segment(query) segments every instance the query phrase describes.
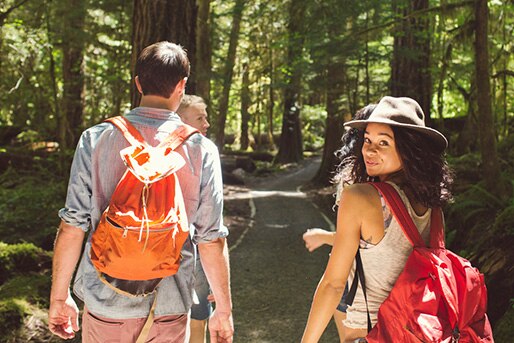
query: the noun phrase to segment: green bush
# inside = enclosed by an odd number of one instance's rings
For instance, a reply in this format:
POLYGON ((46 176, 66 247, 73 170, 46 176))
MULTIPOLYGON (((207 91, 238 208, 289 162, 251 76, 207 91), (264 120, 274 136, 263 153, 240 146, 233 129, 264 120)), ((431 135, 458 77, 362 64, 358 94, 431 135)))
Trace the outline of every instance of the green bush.
POLYGON ((11 278, 2 285, 0 287, 0 301, 5 301, 11 299, 22 299, 31 304, 34 304, 44 308, 49 307, 49 297, 51 285, 51 277, 49 269, 47 273, 39 274, 32 273, 27 275, 18 275, 11 278))
POLYGON ((495 342, 500 343, 505 343, 512 342, 512 337, 514 337, 514 305, 512 305, 494 328, 494 336, 495 342))
POLYGON ((47 252, 31 243, 22 243, 10 245, 0 241, 0 285, 4 283, 9 278, 16 274, 21 274, 49 269, 51 265, 51 253, 47 252))
POLYGON ((22 327, 24 318, 28 315, 28 305, 25 301, 18 299, 9 299, 0 301, 0 333, 2 333, 0 337, 0 342, 9 342, 11 337, 16 337, 16 332, 22 327))
POLYGON ((65 182, 62 178, 58 178, 49 171, 42 169, 22 172, 9 167, 0 177, 0 236, 3 241, 8 243, 31 242, 48 250, 52 250, 52 244, 59 221, 57 214, 58 210, 64 205, 65 193, 65 182))
POLYGON ((304 150, 309 151, 315 151, 323 148, 325 132, 325 125, 327 113, 324 106, 314 106, 304 105, 301 110, 302 128, 302 135, 304 147, 304 150))
MULTIPOLYGON (((510 195, 509 199, 503 199, 487 190, 482 182, 471 186, 467 185, 467 190, 457 195, 453 204, 449 206, 446 212, 447 245, 453 250, 470 260, 484 274, 488 290, 488 314, 493 325, 502 317, 509 307, 509 300, 512 296, 511 291, 514 286, 514 279, 512 267, 514 263, 514 251, 511 246, 514 239, 514 196, 511 185, 508 190, 510 195)), ((503 176, 503 180, 498 180, 508 186, 508 169, 503 176)))

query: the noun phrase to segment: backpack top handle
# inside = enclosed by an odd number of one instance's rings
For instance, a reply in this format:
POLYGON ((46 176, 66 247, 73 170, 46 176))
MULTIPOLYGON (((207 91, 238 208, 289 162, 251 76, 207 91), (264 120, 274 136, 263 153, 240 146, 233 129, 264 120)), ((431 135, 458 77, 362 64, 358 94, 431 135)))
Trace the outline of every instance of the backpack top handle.
MULTIPOLYGON (((110 123, 117 127, 122 133, 126 140, 133 146, 141 146, 146 147, 148 145, 138 130, 123 116, 117 116, 104 120, 110 123)), ((158 147, 168 147, 174 150, 179 146, 193 134, 200 131, 186 124, 182 124, 177 129, 172 132, 169 136, 158 145, 158 147)))

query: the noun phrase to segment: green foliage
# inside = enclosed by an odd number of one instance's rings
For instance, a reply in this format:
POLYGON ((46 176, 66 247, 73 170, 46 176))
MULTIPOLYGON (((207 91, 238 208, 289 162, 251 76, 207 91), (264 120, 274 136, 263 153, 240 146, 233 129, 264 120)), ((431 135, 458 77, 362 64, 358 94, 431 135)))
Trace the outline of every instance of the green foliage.
POLYGON ((0 82, 0 124, 15 125, 37 131, 38 135, 46 140, 57 140, 59 120, 62 114, 64 78, 63 61, 63 41, 69 40, 68 34, 74 35, 73 40, 82 40, 84 48, 82 68, 84 84, 86 90, 83 94, 83 127, 88 126, 108 116, 116 115, 128 109, 130 85, 131 27, 127 24, 132 8, 131 3, 120 0, 102 1, 93 0, 84 4, 88 9, 82 34, 78 34, 74 28, 64 27, 65 19, 84 14, 77 9, 69 10, 64 3, 53 1, 29 1, 9 14, 5 22, 0 23, 0 63, 2 70, 2 78, 0 82))
POLYGON ((10 279, 4 284, 0 286, 0 301, 6 301, 10 299, 22 299, 32 304, 36 304, 42 307, 47 307, 49 304, 49 295, 51 284, 51 278, 48 272, 47 274, 40 274, 18 275, 10 279))
MULTIPOLYGON (((47 252, 31 243, 8 244, 0 241, 0 285, 2 284, 10 277, 17 274, 23 274, 29 272, 34 272, 49 268, 51 264, 51 253, 47 252)), ((4 296, 4 290, 2 289, 1 295, 4 296)))
POLYGON ((1 342, 10 342, 13 337, 15 337, 17 331, 19 330, 23 323, 23 319, 28 315, 28 305, 25 301, 18 299, 14 298, 0 301, 0 331, 3 337, 0 337, 1 342))
POLYGON ((52 173, 52 170, 38 169, 31 171, 24 171, 9 167, 0 177, 0 234, 4 242, 15 243, 23 241, 30 242, 49 250, 51 249, 57 226, 59 222, 57 213, 64 203, 65 193, 65 181, 57 175, 52 173))
POLYGON ((511 299, 511 305, 505 314, 502 318, 496 325, 494 328, 494 336, 495 342, 500 343, 507 343, 512 341, 512 337, 514 337, 514 299, 511 299))
MULTIPOLYGON (((465 245, 470 255, 466 257, 473 259, 482 255, 480 253, 489 250, 492 242, 487 239, 503 241, 514 239, 514 231, 511 225, 514 224, 514 195, 507 201, 502 199, 483 188, 482 182, 477 185, 473 185, 466 191, 455 198, 455 202, 449 206, 447 217, 447 226, 450 230, 455 230, 459 239, 454 242, 454 246, 462 248, 465 245), (471 246, 467 244, 471 242, 471 246)), ((483 259, 479 257, 479 262, 483 259)), ((487 268, 484 272, 488 272, 487 268)))
POLYGON ((327 113, 324 107, 320 106, 314 106, 304 105, 301 110, 303 138, 304 148, 306 150, 311 150, 309 151, 317 150, 323 147, 324 142, 325 124, 327 113))
POLYGON ((508 198, 502 198, 486 189, 483 182, 476 181, 479 176, 479 157, 475 154, 468 154, 450 161, 452 166, 457 171, 458 191, 454 202, 447 207, 446 214, 447 246, 461 255, 469 259, 485 275, 488 289, 488 314, 493 324, 503 316, 508 307, 508 300, 512 296, 511 292, 514 285, 514 251, 511 246, 514 239, 514 183, 512 183, 514 170, 508 167, 503 170, 502 180, 497 180, 507 187, 508 198))

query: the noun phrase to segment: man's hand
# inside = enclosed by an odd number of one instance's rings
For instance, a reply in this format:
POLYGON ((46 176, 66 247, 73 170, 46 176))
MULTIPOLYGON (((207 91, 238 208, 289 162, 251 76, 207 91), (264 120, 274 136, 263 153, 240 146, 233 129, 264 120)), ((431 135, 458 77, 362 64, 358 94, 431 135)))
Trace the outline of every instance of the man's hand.
POLYGON ((79 330, 78 317, 79 319, 79 311, 77 306, 70 294, 66 300, 52 300, 50 304, 48 324, 51 332, 56 335, 64 339, 69 339, 74 338, 75 332, 79 330))
POLYGON ((210 333, 210 343, 229 343, 233 342, 234 327, 233 323, 232 312, 218 312, 216 309, 208 322, 208 325, 210 333))

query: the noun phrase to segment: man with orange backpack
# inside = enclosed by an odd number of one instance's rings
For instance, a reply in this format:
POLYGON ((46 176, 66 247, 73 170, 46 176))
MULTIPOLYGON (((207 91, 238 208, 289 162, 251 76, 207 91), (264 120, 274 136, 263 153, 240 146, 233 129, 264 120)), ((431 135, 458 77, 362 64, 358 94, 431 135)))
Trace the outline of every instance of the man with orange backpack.
POLYGON ((140 105, 124 116, 112 118, 85 131, 79 140, 72 166, 65 207, 59 213, 61 221, 54 249, 52 291, 50 296, 49 329, 63 339, 72 339, 79 328, 77 307, 69 289, 75 266, 80 262, 73 286, 74 293, 84 301, 82 342, 103 342, 113 340, 124 342, 185 342, 187 317, 192 301, 193 275, 195 260, 194 244, 198 245, 204 269, 216 301, 216 309, 208 322, 212 342, 232 342, 233 331, 232 308, 229 281, 228 251, 225 238, 228 233, 222 222, 223 195, 219 154, 214 144, 196 130, 182 123, 175 112, 179 106, 189 74, 189 63, 186 54, 180 46, 167 42, 160 42, 149 46, 140 53, 135 67, 136 85, 142 96, 140 105), (89 235, 81 258, 82 241, 89 230, 89 235))

